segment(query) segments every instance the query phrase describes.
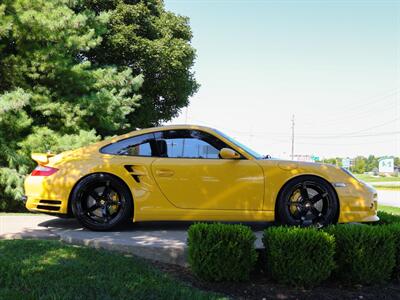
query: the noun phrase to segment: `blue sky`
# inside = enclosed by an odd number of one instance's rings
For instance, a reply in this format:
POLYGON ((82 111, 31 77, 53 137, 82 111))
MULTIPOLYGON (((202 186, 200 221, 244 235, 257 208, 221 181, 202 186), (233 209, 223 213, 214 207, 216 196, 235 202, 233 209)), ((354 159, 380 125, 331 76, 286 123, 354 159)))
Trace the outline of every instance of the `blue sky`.
POLYGON ((186 109, 172 123, 202 124, 219 128, 262 153, 286 158, 290 152, 290 118, 295 115, 295 154, 313 154, 318 156, 393 155, 400 155, 400 131, 400 1, 245 1, 165 0, 165 6, 171 11, 189 17, 194 36, 192 44, 198 50, 194 70, 201 87, 198 93, 192 98, 186 114, 186 109))

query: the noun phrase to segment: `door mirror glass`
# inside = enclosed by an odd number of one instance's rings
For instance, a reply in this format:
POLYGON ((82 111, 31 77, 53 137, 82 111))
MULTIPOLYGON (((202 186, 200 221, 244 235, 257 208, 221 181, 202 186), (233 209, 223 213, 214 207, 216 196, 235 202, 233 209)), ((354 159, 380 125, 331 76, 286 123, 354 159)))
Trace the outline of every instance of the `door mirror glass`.
POLYGON ((223 159, 240 159, 241 157, 241 155, 235 151, 229 148, 222 148, 219 153, 220 157, 223 159))

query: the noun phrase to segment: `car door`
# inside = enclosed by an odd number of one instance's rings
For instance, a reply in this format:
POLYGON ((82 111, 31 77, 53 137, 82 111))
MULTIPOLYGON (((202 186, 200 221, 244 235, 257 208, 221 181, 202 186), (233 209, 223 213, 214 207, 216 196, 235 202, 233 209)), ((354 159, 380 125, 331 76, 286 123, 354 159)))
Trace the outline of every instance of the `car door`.
POLYGON ((109 162, 117 173, 124 174, 130 174, 129 178, 126 182, 131 190, 133 198, 137 201, 148 198, 152 195, 157 195, 157 191, 162 196, 156 183, 152 175, 151 165, 158 155, 158 149, 154 134, 152 133, 147 133, 123 139, 109 144, 101 148, 100 152, 104 154, 111 154, 113 158, 109 162))
POLYGON ((152 173, 164 196, 177 207, 186 209, 229 210, 258 210, 262 208, 264 193, 264 178, 262 169, 255 161, 244 158, 240 159, 220 159, 219 150, 223 148, 231 148, 215 136, 199 130, 170 130, 159 132, 155 134, 161 157, 157 158, 152 164, 152 173))

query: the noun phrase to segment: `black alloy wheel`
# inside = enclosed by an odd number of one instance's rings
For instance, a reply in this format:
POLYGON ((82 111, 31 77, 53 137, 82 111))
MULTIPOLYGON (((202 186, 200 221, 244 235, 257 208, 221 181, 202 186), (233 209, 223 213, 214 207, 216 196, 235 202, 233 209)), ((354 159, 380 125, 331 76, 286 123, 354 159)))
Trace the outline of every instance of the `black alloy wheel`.
POLYGON ((71 196, 72 204, 72 209, 75 216, 82 225, 92 230, 100 231, 109 230, 127 221, 132 213, 132 201, 130 193, 126 186, 118 179, 111 175, 107 174, 96 173, 88 176, 79 182, 75 188, 71 196))
POLYGON ((277 213, 278 221, 285 225, 294 225, 306 227, 313 226, 320 228, 336 222, 338 214, 338 200, 335 192, 332 186, 320 178, 311 176, 302 176, 291 181, 284 187, 280 194, 277 205, 277 213))

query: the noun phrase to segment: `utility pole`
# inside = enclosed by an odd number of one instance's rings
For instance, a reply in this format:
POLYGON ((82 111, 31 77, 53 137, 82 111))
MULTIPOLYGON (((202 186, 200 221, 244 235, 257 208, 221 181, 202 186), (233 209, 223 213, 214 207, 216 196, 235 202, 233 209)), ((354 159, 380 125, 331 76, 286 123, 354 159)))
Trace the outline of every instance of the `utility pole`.
POLYGON ((292 133, 291 150, 291 159, 294 160, 294 133, 295 121, 295 117, 296 116, 292 115, 291 123, 292 125, 291 130, 292 128, 292 133))

